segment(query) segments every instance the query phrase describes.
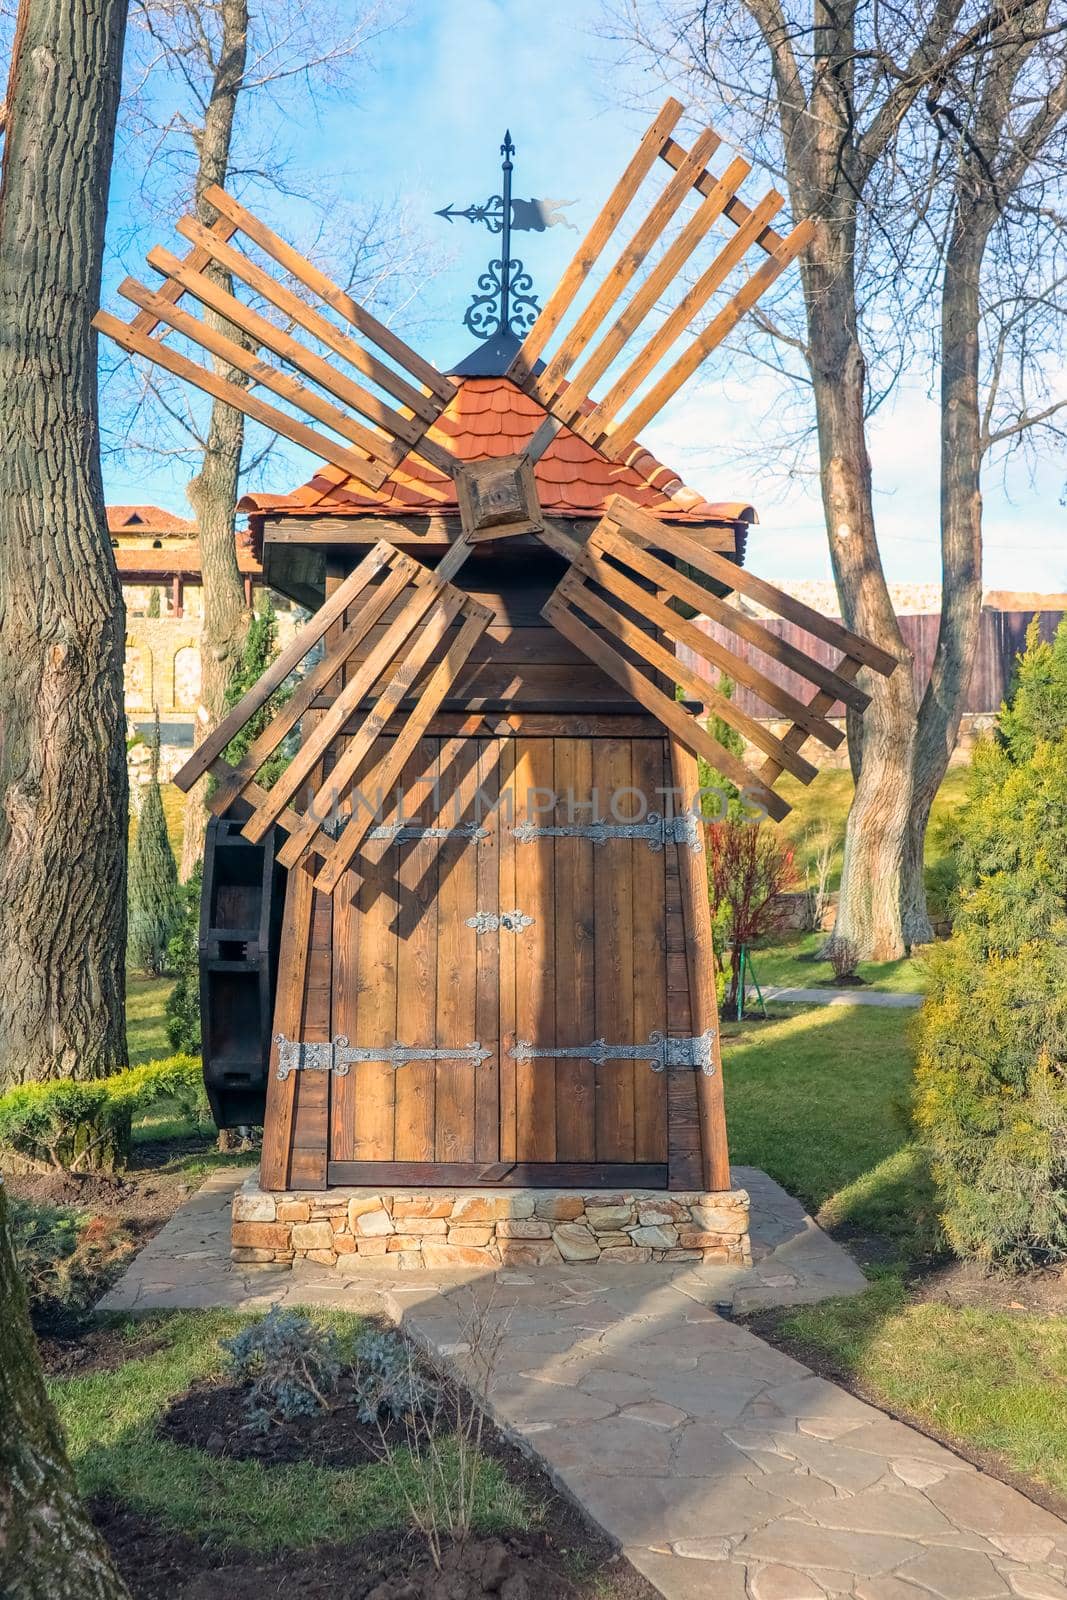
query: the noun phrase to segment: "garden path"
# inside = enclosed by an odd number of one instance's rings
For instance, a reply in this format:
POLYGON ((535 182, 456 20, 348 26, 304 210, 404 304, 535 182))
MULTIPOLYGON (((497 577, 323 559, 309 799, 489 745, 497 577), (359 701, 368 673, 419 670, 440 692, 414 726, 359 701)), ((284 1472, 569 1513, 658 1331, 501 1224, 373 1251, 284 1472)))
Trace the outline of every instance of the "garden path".
MULTIPOLYGON (((922 994, 871 990, 792 987, 766 985, 761 990, 763 1000, 791 1004, 813 1004, 833 1006, 863 1006, 910 1009, 921 1006, 924 998, 922 994)), ((746 998, 757 1004, 759 997, 755 988, 747 988, 746 998)))
POLYGON ((753 1195, 757 1264, 743 1280, 725 1268, 568 1266, 474 1276, 421 1272, 355 1278, 340 1270, 233 1267, 228 1257, 229 1201, 245 1172, 217 1173, 141 1254, 101 1309, 144 1310, 159 1306, 314 1304, 385 1313, 485 1393, 471 1317, 479 1305, 490 1322, 507 1321, 486 1403, 501 1426, 543 1461, 556 1482, 576 1498, 668 1600, 1067 1600, 1067 1524, 921 1434, 821 1378, 723 1315, 730 1301, 740 1306, 818 1298, 863 1287, 858 1269, 771 1180, 746 1168, 736 1174, 753 1195))

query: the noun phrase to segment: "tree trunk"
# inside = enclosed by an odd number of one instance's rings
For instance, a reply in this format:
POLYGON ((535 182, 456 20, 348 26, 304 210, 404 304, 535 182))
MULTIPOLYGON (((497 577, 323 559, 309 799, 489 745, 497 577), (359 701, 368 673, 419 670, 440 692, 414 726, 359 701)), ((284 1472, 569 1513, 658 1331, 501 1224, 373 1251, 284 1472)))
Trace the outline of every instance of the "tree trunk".
POLYGON ((8 1229, 6 1195, 0 1179, 0 1593, 8 1600, 128 1600, 128 1591, 112 1565, 108 1550, 82 1505, 67 1457, 58 1420, 45 1392, 40 1363, 8 1229))
POLYGON ((924 843, 932 804, 945 775, 957 738, 979 635, 982 595, 982 504, 980 486, 982 431, 979 391, 980 272, 989 226, 986 219, 967 212, 959 214, 947 254, 941 306, 941 509, 942 599, 938 639, 931 676, 919 710, 913 797, 906 852, 904 893, 917 933, 912 942, 928 942, 934 935, 926 913, 924 877, 924 843))
MULTIPOLYGON (((216 400, 212 407, 210 427, 200 472, 186 490, 197 517, 204 612, 200 645, 201 677, 200 704, 194 730, 195 743, 200 743, 224 715, 227 689, 239 663, 251 616, 237 560, 235 530, 239 477, 244 439, 244 414, 216 400)), ((228 176, 236 105, 245 72, 248 24, 248 0, 222 0, 222 42, 211 95, 197 142, 199 161, 196 183, 196 208, 200 223, 209 227, 218 215, 203 196, 211 184, 225 185, 228 176)), ((180 873, 185 882, 202 859, 207 818, 205 778, 190 794, 186 809, 180 873)), ((209 310, 204 321, 241 343, 248 343, 242 334, 209 310)), ((248 377, 215 358, 212 363, 219 374, 241 387, 248 386, 248 377)), ((213 264, 206 273, 228 292, 232 292, 231 274, 213 264)))
POLYGON ((0 1087, 29 1079, 98 1075, 126 1065, 125 1017, 126 849, 128 793, 123 696, 124 608, 105 519, 98 453, 96 338, 89 323, 99 300, 100 268, 126 14, 124 0, 25 0, 20 50, 12 72, 0 208, 0 575, 0 902, 4 909, 4 938, 0 942, 0 1087))
POLYGON ((904 918, 904 865, 911 795, 916 712, 910 661, 889 596, 877 542, 865 424, 866 369, 856 327, 852 229, 840 219, 819 224, 803 271, 808 305, 810 364, 817 415, 823 502, 834 575, 846 624, 898 658, 901 665, 889 680, 866 672, 861 681, 872 699, 862 723, 862 747, 856 738, 855 718, 850 723, 850 756, 857 787, 847 823, 835 937, 852 941, 864 959, 885 960, 902 955, 911 935, 904 918))

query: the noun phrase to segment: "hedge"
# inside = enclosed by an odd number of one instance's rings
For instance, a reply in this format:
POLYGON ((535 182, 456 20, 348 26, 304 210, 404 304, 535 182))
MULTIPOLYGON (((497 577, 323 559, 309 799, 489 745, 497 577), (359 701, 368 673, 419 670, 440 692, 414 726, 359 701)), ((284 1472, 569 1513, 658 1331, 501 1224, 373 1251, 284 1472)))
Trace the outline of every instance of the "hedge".
POLYGON ((178 1054, 98 1079, 80 1080, 54 1080, 19 1085, 0 1096, 0 1154, 15 1158, 38 1170, 113 1172, 124 1168, 128 1160, 133 1118, 163 1099, 175 1103, 183 1114, 200 1118, 207 1110, 200 1062, 196 1057, 178 1054))

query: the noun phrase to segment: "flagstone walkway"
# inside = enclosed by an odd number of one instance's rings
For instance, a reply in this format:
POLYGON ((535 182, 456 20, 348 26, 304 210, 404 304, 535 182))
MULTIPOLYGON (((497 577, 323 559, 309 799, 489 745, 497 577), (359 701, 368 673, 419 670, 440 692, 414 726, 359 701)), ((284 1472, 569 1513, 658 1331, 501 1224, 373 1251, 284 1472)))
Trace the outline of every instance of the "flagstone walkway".
MULTIPOLYGON (((766 1002, 834 1006, 861 1006, 894 1009, 912 1009, 922 1006, 924 996, 918 993, 855 989, 838 989, 768 985, 762 988, 762 997, 766 1002)), ((759 996, 755 988, 747 988, 746 1003, 758 1004, 759 996)))
POLYGON ((863 1286, 857 1267, 768 1179, 742 1168, 737 1175, 754 1193, 754 1229, 760 1261, 746 1273, 704 1267, 555 1267, 468 1277, 422 1271, 358 1281, 338 1271, 233 1268, 228 1259, 228 1200, 245 1173, 218 1173, 151 1243, 104 1302, 104 1310, 218 1304, 252 1307, 278 1301, 380 1311, 402 1325, 414 1339, 467 1374, 510 1436, 542 1459, 558 1485, 573 1495, 669 1600, 1067 1600, 1067 1525, 916 1431, 845 1393, 719 1313, 729 1305, 813 1299, 863 1286), (488 1394, 470 1332, 476 1306, 490 1325, 506 1323, 488 1394))

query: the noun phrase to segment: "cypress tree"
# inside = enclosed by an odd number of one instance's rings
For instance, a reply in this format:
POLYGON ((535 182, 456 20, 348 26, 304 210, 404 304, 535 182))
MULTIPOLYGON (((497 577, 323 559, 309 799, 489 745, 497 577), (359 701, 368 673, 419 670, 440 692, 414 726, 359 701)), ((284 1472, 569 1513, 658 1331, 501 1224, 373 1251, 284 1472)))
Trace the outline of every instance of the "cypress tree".
POLYGON ((145 792, 129 867, 129 910, 128 963, 149 975, 161 975, 166 971, 168 945, 176 929, 180 914, 177 868, 167 831, 159 780, 160 733, 158 711, 155 717, 151 746, 150 778, 145 792))

